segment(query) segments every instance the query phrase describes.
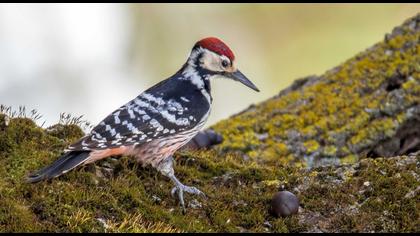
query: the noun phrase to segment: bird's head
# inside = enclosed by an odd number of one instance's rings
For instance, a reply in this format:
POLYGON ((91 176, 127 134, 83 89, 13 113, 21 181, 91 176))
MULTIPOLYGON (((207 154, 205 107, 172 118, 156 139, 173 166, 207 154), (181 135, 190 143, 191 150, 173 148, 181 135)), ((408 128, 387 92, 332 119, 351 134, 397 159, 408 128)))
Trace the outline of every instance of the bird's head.
POLYGON ((235 63, 235 57, 233 53, 227 45, 219 39, 214 37, 209 37, 201 40, 196 43, 193 48, 187 63, 195 69, 198 73, 204 77, 220 76, 224 78, 232 79, 238 81, 252 89, 259 92, 259 89, 244 75, 236 68, 235 63))

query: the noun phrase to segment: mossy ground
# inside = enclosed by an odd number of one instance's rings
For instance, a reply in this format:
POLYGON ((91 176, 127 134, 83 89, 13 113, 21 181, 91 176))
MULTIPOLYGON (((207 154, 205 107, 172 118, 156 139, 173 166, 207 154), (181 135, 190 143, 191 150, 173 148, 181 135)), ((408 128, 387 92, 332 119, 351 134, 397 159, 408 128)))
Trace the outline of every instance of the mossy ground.
POLYGON ((176 174, 186 184, 197 186, 207 194, 207 199, 186 195, 188 209, 185 216, 175 200, 170 196, 171 182, 151 168, 139 166, 126 157, 120 159, 104 161, 78 169, 51 181, 32 184, 24 183, 26 175, 32 171, 51 163, 65 146, 83 134, 76 125, 58 125, 53 129, 43 130, 28 118, 14 118, 1 127, 0 144, 0 199, 0 231, 5 232, 180 232, 283 232, 324 231, 419 231, 419 197, 418 193, 420 156, 414 156, 385 159, 364 159, 360 164, 337 167, 322 167, 310 170, 286 164, 262 165, 250 160, 244 160, 242 155, 232 154, 222 155, 215 151, 183 151, 176 155, 176 174), (284 218, 275 218, 270 213, 270 202, 273 194, 282 188, 294 192, 300 200, 300 214, 284 218))
POLYGON ((207 199, 186 195, 187 211, 184 215, 176 202, 170 195, 171 182, 151 168, 139 166, 127 157, 106 160, 77 169, 51 181, 29 184, 24 181, 28 174, 50 163, 57 158, 65 147, 84 134, 76 124, 58 124, 44 130, 29 118, 0 115, 0 232, 247 232, 350 232, 355 231, 420 232, 419 181, 420 154, 391 158, 361 159, 363 151, 370 148, 378 142, 392 136, 404 121, 410 119, 419 103, 420 87, 419 60, 420 14, 395 30, 387 39, 320 77, 307 80, 306 84, 251 108, 236 116, 217 124, 213 127, 224 136, 225 141, 214 149, 197 151, 185 150, 177 153, 175 171, 179 179, 187 185, 194 185, 207 194, 207 199), (296 194, 300 201, 299 214, 283 218, 275 218, 270 213, 270 202, 274 192, 285 189, 296 194), (306 169, 301 157, 312 158, 317 156, 336 158, 358 163, 306 169))

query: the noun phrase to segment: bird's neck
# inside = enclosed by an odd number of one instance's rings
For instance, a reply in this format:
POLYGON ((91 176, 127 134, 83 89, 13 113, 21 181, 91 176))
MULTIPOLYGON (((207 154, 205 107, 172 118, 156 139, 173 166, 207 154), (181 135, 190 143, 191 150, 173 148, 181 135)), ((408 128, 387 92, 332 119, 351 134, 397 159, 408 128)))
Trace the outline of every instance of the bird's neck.
POLYGON ((182 80, 186 80, 193 84, 207 98, 210 104, 212 102, 211 91, 210 78, 215 73, 205 69, 200 66, 200 60, 203 55, 204 51, 201 47, 194 47, 187 61, 177 73, 176 77, 182 80))
POLYGON ((203 95, 206 96, 210 103, 212 102, 211 91, 210 78, 211 74, 210 74, 205 71, 204 71, 198 66, 187 63, 181 68, 182 69, 178 72, 182 75, 179 77, 183 80, 186 80, 193 84, 193 85, 197 87, 197 90, 200 90, 203 95))

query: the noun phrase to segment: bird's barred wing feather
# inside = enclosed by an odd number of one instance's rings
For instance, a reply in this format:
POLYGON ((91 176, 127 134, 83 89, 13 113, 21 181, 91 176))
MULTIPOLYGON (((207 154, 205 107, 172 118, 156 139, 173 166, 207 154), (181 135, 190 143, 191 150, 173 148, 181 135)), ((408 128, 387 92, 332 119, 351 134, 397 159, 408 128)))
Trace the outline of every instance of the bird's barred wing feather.
MULTIPOLYGON (((177 96, 174 92, 179 91, 168 84, 176 87, 180 85, 167 80, 166 83, 160 83, 141 94, 109 115, 101 122, 87 135, 75 143, 69 146, 66 150, 97 150, 130 145, 146 143, 152 140, 172 135, 176 133, 191 129, 197 125, 208 108, 202 99, 198 101, 192 102, 193 97, 195 90, 193 90, 185 96, 177 96)), ((188 88, 188 84, 182 86, 188 88)))

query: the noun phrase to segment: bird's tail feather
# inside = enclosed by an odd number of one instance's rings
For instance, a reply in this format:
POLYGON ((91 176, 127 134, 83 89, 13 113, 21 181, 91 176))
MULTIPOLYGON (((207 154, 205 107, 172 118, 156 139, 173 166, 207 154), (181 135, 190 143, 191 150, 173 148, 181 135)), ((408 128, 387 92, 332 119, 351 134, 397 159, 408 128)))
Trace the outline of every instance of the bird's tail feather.
POLYGON ((63 174, 84 163, 89 157, 90 151, 71 151, 61 156, 58 160, 57 160, 50 165, 42 169, 31 175, 27 177, 27 182, 32 183, 38 182, 47 179, 51 179, 59 176, 63 174))

